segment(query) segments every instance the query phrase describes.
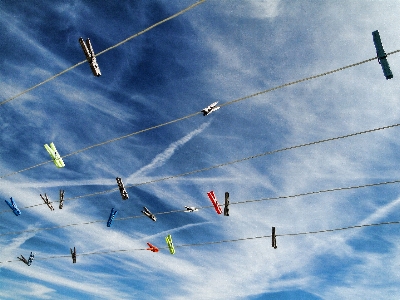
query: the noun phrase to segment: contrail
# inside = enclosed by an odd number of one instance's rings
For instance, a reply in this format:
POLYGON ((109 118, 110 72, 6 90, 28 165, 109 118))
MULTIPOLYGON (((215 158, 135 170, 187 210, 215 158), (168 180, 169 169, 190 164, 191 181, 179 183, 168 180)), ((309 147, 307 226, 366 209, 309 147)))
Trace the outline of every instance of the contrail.
POLYGON ((197 135, 201 133, 204 129, 208 127, 211 121, 205 123, 195 130, 191 132, 179 140, 174 142, 168 146, 168 148, 161 153, 156 156, 149 164, 143 167, 128 177, 127 181, 130 181, 147 173, 154 169, 164 165, 167 160, 174 154, 177 149, 185 144, 197 135))

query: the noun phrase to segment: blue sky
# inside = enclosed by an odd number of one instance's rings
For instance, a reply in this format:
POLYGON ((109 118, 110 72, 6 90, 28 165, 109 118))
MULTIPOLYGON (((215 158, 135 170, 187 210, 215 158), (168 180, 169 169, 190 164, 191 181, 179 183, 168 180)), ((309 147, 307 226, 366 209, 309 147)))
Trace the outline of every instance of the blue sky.
MULTIPOLYGON (((326 76, 280 89, 225 106, 208 116, 198 115, 63 158, 66 167, 60 170, 50 163, 0 179, 0 195, 4 206, 0 210, 0 299, 11 299, 397 299, 400 292, 398 267, 400 256, 398 224, 315 234, 277 237, 278 249, 272 249, 270 238, 196 246, 178 246, 269 235, 273 225, 281 235, 400 220, 398 183, 267 201, 230 205, 230 217, 219 215, 210 207, 191 214, 180 212, 157 215, 157 223, 139 213, 144 205, 154 213, 183 210, 185 205, 203 207, 211 205, 206 193, 212 189, 222 204, 227 190, 232 202, 293 195, 315 191, 399 180, 398 127, 392 128, 272 154, 186 176, 142 185, 138 184, 216 165, 275 150, 399 123, 398 98, 399 54, 387 57, 395 78, 386 81, 376 60, 326 76), (49 211, 38 195, 46 193, 55 202, 61 188, 67 198, 99 194, 66 201, 62 210, 49 211), (123 202, 118 191, 99 193, 116 188, 117 175, 128 185, 129 200, 123 202), (17 218, 3 201, 12 197, 23 212, 17 218), (30 267, 16 260, 17 255, 28 256, 32 250, 36 258, 30 267), (172 234, 177 254, 169 254, 164 237, 172 234), (119 211, 111 228, 105 226, 112 206, 119 211), (161 248, 159 253, 144 251, 147 241, 161 248), (76 247, 78 256, 75 265, 69 255, 69 247, 76 247), (63 227, 50 230, 39 230, 47 227, 63 227)), ((371 33, 378 28, 386 53, 400 49, 396 24, 400 10, 397 1, 223 1, 207 0, 191 10, 97 57, 102 74, 99 78, 93 76, 87 62, 0 107, 0 177, 50 160, 43 144, 53 142, 62 155, 192 114, 217 101, 222 104, 283 84, 359 62, 376 56, 371 33)), ((0 85, 2 102, 85 59, 77 38, 90 38, 97 53, 189 6, 196 1, 121 1, 110 3, 78 1, 0 1, 0 85)))

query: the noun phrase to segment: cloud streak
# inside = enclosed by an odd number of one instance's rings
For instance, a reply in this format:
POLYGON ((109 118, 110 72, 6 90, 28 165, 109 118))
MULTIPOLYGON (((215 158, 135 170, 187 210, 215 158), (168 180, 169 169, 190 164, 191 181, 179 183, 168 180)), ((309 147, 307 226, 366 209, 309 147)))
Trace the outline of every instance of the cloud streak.
POLYGON ((186 135, 182 138, 172 143, 161 153, 154 157, 151 162, 134 173, 127 178, 127 182, 131 182, 135 179, 139 177, 144 176, 155 169, 160 167, 164 165, 172 156, 177 150, 188 142, 193 138, 202 132, 210 125, 211 121, 203 124, 200 127, 186 135))

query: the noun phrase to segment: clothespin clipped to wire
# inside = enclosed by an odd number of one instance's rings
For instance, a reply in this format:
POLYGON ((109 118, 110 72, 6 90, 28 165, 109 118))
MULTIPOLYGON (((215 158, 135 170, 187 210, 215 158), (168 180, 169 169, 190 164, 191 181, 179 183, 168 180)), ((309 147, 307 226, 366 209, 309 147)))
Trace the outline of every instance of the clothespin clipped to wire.
POLYGON ((33 252, 31 252, 29 257, 28 260, 22 255, 20 256, 22 257, 17 257, 20 261, 24 262, 26 265, 30 266, 33 260, 34 260, 34 256, 33 252))
POLYGON ((73 251, 71 247, 70 250, 72 258, 74 264, 75 262, 76 264, 76 248, 74 247, 73 251))
POLYGON ((217 214, 221 214, 222 213, 222 209, 220 207, 215 195, 213 191, 209 191, 211 192, 207 192, 207 194, 214 207, 215 211, 216 209, 217 214))
POLYGON ((115 211, 113 207, 109 216, 109 218, 107 222, 107 227, 111 227, 112 222, 114 218, 118 211, 116 209, 115 211))
POLYGON ((171 254, 175 254, 175 249, 173 245, 172 238, 172 237, 169 233, 169 235, 165 237, 166 242, 171 254))
POLYGON ((59 209, 62 209, 63 208, 64 196, 64 190, 60 190, 60 198, 59 209))
POLYGON ((272 227, 272 247, 275 249, 277 249, 276 236, 275 231, 275 227, 272 227))
POLYGON ((40 196, 44 202, 49 208, 52 211, 54 211, 54 208, 51 203, 46 194, 46 192, 43 197, 40 193, 40 196))
POLYGON ((224 216, 229 216, 229 192, 225 192, 225 201, 224 212, 224 216))
POLYGON ((119 188, 120 193, 123 200, 125 200, 129 199, 129 196, 125 188, 121 178, 117 177, 116 178, 117 184, 119 188))

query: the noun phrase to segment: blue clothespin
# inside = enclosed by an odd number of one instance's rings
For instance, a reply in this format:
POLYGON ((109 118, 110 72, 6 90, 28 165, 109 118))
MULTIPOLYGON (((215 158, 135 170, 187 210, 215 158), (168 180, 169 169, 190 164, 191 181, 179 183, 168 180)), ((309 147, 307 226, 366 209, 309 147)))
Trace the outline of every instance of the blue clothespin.
POLYGON ((112 208, 109 218, 107 222, 107 227, 110 227, 114 218, 118 211, 116 209, 114 212, 114 208, 112 208))
POLYGON ((16 204, 13 200, 11 196, 10 201, 11 199, 11 203, 6 200, 5 201, 9 207, 13 210, 13 213, 17 216, 18 216, 22 213, 21 212, 18 208, 16 204))

